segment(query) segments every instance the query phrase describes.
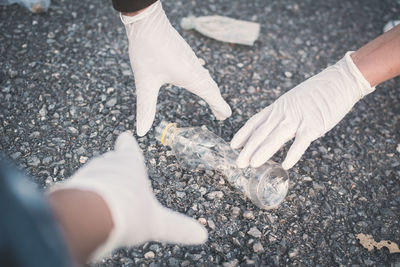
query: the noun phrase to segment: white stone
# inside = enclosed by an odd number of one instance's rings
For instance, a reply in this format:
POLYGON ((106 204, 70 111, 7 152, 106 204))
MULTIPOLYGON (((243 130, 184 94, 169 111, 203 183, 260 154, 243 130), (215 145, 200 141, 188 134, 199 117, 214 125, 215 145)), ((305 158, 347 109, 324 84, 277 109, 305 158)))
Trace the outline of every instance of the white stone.
POLYGON ((206 219, 201 217, 201 218, 198 219, 198 220, 201 224, 205 226, 206 224, 207 226, 207 220, 206 219))
POLYGON ((152 251, 148 251, 148 252, 144 254, 144 256, 146 259, 153 258, 155 257, 155 253, 152 251))
POLYGON ((89 157, 84 156, 80 156, 79 162, 83 164, 87 162, 88 158, 89 157))
POLYGON ((199 58, 199 62, 203 67, 206 63, 205 60, 201 58, 199 58))
POLYGON ((252 236, 256 238, 260 238, 262 234, 258 229, 257 227, 252 227, 247 233, 252 236))
POLYGON ((284 73, 287 78, 291 78, 293 76, 291 72, 287 71, 284 73))
POLYGON ((243 217, 247 219, 254 219, 255 218, 253 212, 251 211, 246 211, 243 213, 243 217))
POLYGON ((260 253, 264 252, 264 249, 261 243, 259 242, 258 242, 253 245, 253 249, 255 253, 260 253))
POLYGON ((208 199, 212 200, 218 198, 216 199, 221 199, 225 196, 224 195, 222 191, 214 191, 209 193, 208 192, 207 197, 208 199))

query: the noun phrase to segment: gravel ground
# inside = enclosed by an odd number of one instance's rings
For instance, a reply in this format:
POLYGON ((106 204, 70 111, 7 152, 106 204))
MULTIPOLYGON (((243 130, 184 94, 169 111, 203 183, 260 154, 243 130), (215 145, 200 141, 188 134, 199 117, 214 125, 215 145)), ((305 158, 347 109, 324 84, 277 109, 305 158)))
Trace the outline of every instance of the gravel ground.
MULTIPOLYGON (((371 234, 375 240, 390 240, 400 245, 400 93, 400 78, 379 85, 376 92, 362 100, 334 129, 312 144, 299 163, 290 170, 291 183, 287 198, 277 210, 265 211, 258 209, 227 184, 218 173, 181 170, 170 150, 161 146, 154 137, 154 127, 145 137, 137 138, 143 150, 156 196, 164 205, 202 221, 209 231, 209 240, 204 246, 184 247, 150 242, 134 249, 120 249, 97 266, 213 266, 293 265, 310 266, 400 266, 400 254, 390 254, 387 249, 368 251, 361 246, 355 236, 360 233, 371 234)), ((44 188, 55 182, 66 179, 90 158, 112 149, 113 143, 120 132, 135 129, 135 89, 127 52, 127 41, 124 28, 109 1, 96 1, 97 5, 75 0, 54 0, 46 14, 34 15, 18 5, 0 7, 0 149, 13 158, 44 188)), ((162 120, 173 121, 182 126, 196 126, 205 125, 228 142, 247 119, 297 84, 338 60, 349 50, 354 50, 380 34, 386 21, 400 18, 400 2, 392 0, 314 1, 277 0, 263 1, 198 0, 180 1, 164 0, 164 7, 172 23, 206 64, 233 110, 232 117, 223 122, 216 121, 207 106, 195 96, 174 86, 165 86, 159 96, 155 126, 162 120), (254 47, 225 44, 212 40, 193 31, 183 31, 179 25, 180 18, 190 14, 199 15, 218 14, 262 23, 261 34, 254 47)), ((273 159, 281 162, 287 150, 286 146, 273 159)))

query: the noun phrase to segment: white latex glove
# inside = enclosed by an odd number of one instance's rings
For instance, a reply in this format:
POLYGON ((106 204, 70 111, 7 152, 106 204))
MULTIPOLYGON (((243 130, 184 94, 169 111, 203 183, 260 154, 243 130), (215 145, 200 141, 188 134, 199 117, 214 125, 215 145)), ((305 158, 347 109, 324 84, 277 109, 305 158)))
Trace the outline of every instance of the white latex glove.
POLYGON ((231 142, 233 148, 244 147, 237 160, 238 167, 245 167, 250 164, 253 168, 260 166, 278 151, 282 145, 295 136, 295 140, 290 148, 282 165, 283 169, 289 169, 299 160, 312 141, 322 136, 336 125, 351 109, 357 101, 374 90, 353 62, 350 56, 352 52, 347 52, 345 56, 334 65, 327 68, 320 73, 308 79, 280 97, 272 104, 254 116, 236 133, 231 142))
POLYGON ((157 1, 142 12, 135 16, 131 17, 121 15, 122 22, 124 23, 129 41, 129 55, 134 75, 136 88, 137 102, 137 134, 141 136, 145 135, 150 128, 155 117, 157 98, 160 87, 164 84, 169 83, 186 89, 202 98, 209 104, 212 111, 218 120, 223 120, 231 115, 231 109, 221 96, 219 88, 206 69, 202 67, 197 57, 190 47, 175 29, 171 25, 163 9, 160 1, 157 1))
POLYGON ((92 261, 98 261, 113 250, 125 246, 134 246, 149 241, 155 241, 188 245, 205 243, 208 237, 206 229, 195 220, 184 215, 173 211, 162 206, 153 195, 150 181, 149 181, 141 151, 135 139, 129 133, 125 132, 118 137, 115 146, 115 150, 96 157, 76 172, 73 177, 61 184, 55 186, 51 191, 70 189, 84 190, 94 192, 103 198, 108 206, 112 216, 114 227, 107 239, 91 256, 92 261))

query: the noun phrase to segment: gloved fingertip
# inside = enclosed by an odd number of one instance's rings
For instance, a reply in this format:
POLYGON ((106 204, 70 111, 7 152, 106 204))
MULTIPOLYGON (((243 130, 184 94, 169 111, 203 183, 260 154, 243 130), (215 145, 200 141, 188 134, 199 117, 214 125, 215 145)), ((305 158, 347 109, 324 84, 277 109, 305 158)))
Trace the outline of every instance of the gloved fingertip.
POLYGON ((245 160, 238 158, 237 162, 236 160, 237 167, 241 168, 245 168, 249 166, 249 162, 245 160))
POLYGON ((145 130, 141 128, 137 127, 137 134, 139 137, 143 137, 148 131, 149 130, 145 130))
POLYGON ((259 157, 255 157, 257 158, 252 158, 250 161, 250 166, 253 168, 257 168, 264 164, 268 159, 266 159, 259 157))
POLYGON ((211 107, 211 108, 217 120, 224 120, 232 115, 232 111, 229 105, 228 105, 223 99, 221 103, 216 106, 219 108, 211 107))
POLYGON ((237 149, 243 147, 244 143, 244 132, 240 130, 234 135, 234 136, 231 141, 230 144, 233 149, 237 149))
POLYGON ((192 241, 194 245, 199 245, 205 243, 208 239, 208 233, 204 226, 203 226, 199 223, 197 223, 197 226, 195 231, 193 232, 192 241))
POLYGON ((153 122, 149 123, 147 121, 143 121, 143 122, 139 120, 138 119, 136 127, 137 131, 137 135, 141 137, 145 135, 146 135, 146 133, 150 130, 152 123, 153 122))
POLYGON ((293 167, 296 163, 297 162, 292 163, 294 162, 288 162, 290 161, 286 160, 282 163, 282 167, 284 170, 288 170, 293 167))
POLYGON ((161 224, 159 228, 155 231, 153 231, 154 236, 154 240, 184 245, 196 245, 201 244, 207 241, 208 237, 207 231, 198 221, 183 214, 170 210, 166 208, 162 207, 159 211, 160 216, 159 219, 161 224))
POLYGON ((304 152, 294 153, 296 151, 292 150, 292 147, 291 147, 285 159, 282 164, 282 168, 286 170, 290 169, 291 168, 299 161, 304 152))
POLYGON ((130 131, 125 131, 119 135, 115 143, 115 150, 119 151, 128 150, 138 150, 138 145, 135 139, 130 131))
POLYGON ((282 167, 286 170, 287 170, 291 168, 298 162, 309 146, 314 138, 309 138, 305 137, 302 135, 298 135, 289 150, 283 163, 282 162, 282 167))
POLYGON ((230 143, 230 147, 233 149, 239 149, 240 147, 239 145, 238 147, 237 143, 235 143, 233 142, 233 138, 232 141, 230 143))

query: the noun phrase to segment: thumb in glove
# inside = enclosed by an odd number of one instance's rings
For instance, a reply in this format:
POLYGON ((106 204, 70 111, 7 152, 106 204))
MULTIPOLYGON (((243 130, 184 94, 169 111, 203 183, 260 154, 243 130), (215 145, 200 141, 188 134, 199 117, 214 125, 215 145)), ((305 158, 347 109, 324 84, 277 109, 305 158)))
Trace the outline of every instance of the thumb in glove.
POLYGON ((194 219, 166 208, 159 203, 153 194, 150 182, 148 178, 142 153, 136 141, 131 134, 125 132, 118 137, 114 150, 97 157, 90 161, 65 182, 55 186, 51 191, 74 189, 93 192, 101 197, 109 208, 113 223, 113 228, 106 241, 99 245, 90 258, 95 261, 99 260, 115 249, 125 246, 135 246, 148 241, 157 241, 187 245, 195 245, 203 243, 207 240, 207 231, 194 219))

